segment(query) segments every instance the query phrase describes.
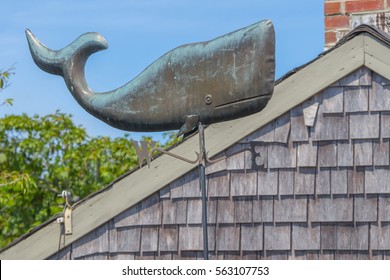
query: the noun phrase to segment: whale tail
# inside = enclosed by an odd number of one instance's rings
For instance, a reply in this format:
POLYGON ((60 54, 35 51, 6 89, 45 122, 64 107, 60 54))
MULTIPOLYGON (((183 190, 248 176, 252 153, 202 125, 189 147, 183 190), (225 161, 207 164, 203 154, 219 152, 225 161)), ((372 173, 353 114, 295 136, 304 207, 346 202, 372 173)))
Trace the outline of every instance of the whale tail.
POLYGON ((75 73, 84 68, 85 62, 91 54, 104 49, 107 49, 108 44, 104 37, 98 33, 94 32, 86 33, 82 35, 70 44, 67 46, 57 51, 49 49, 38 40, 28 28, 26 31, 26 35, 31 53, 34 61, 43 71, 53 74, 62 76, 66 80, 80 73, 75 73))

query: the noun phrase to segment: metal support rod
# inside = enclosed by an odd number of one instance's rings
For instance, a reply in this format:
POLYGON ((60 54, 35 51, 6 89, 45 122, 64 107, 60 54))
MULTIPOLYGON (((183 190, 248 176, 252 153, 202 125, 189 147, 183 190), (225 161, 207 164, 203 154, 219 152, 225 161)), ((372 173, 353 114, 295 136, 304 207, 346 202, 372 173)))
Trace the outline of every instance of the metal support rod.
POLYGON ((141 141, 142 150, 138 146, 138 142, 134 141, 133 140, 133 144, 137 152, 138 157, 140 166, 140 168, 143 164, 145 157, 149 168, 152 157, 152 151, 158 151, 169 156, 171 156, 188 163, 193 164, 197 163, 199 172, 199 185, 201 190, 202 196, 202 221, 203 235, 204 259, 208 261, 208 241, 207 218, 207 204, 206 181, 205 168, 206 162, 211 163, 215 163, 225 159, 224 156, 219 158, 215 160, 210 160, 207 155, 206 151, 205 142, 204 127, 201 122, 198 123, 199 141, 199 153, 195 152, 197 155, 197 159, 193 160, 187 159, 183 157, 153 146, 148 154, 147 149, 147 142, 141 141))
POLYGON ((199 165, 199 179, 200 187, 202 195, 202 217, 203 239, 203 254, 204 260, 208 260, 208 241, 207 218, 207 211, 206 188, 206 184, 205 167, 206 157, 204 133, 204 128, 202 123, 198 123, 199 135, 199 146, 200 150, 199 165))

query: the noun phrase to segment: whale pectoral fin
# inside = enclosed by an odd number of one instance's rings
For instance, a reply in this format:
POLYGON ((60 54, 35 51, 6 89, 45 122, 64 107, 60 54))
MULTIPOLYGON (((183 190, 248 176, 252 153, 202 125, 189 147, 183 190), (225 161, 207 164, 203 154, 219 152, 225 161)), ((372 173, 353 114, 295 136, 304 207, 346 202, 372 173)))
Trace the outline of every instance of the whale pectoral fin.
POLYGON ((191 132, 196 129, 199 121, 199 115, 187 115, 186 118, 185 122, 181 127, 178 133, 177 137, 182 136, 180 135, 185 135, 191 132))

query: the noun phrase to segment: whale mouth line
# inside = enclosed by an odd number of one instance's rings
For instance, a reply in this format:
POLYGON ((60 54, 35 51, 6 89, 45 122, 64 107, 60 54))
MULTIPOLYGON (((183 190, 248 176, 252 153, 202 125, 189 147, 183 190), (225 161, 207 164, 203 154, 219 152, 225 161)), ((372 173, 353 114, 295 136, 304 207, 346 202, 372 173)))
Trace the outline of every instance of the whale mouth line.
POLYGON ((247 103, 249 101, 256 101, 260 99, 270 98, 269 97, 269 95, 257 95, 259 96, 254 96, 246 98, 241 99, 239 100, 226 103, 215 106, 215 109, 218 109, 227 107, 233 105, 239 105, 241 103, 247 103))

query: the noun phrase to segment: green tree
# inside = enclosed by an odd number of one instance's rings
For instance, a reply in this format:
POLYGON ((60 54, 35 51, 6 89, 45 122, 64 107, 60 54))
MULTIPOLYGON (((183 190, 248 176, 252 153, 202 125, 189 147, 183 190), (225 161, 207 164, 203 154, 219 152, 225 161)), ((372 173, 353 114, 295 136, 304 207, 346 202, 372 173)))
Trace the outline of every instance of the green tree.
MULTIPOLYGON (((9 86, 9 82, 10 76, 12 76, 14 74, 13 69, 14 71, 13 67, 11 67, 6 70, 0 70, 0 92, 4 90, 5 88, 9 86)), ((9 98, 7 99, 6 99, 0 104, 3 105, 7 104, 12 105, 13 99, 9 98)))
MULTIPOLYGON (((34 184, 30 179, 30 177, 26 174, 20 173, 16 171, 11 171, 0 168, 0 213, 3 215, 4 205, 12 205, 12 202, 16 195, 17 194, 26 194, 34 184)), ((12 66, 6 70, 0 70, 0 93, 9 86, 9 80, 12 75, 14 75, 13 68, 12 66)), ((0 106, 8 105, 12 105, 13 99, 9 98, 0 102, 0 106)), ((0 163, 6 161, 6 157, 4 153, 0 149, 0 163)))
MULTIPOLYGON (((1 234, 0 247, 4 246, 17 237, 56 214, 62 211, 62 200, 58 195, 64 190, 68 190, 81 198, 107 185, 113 180, 138 166, 138 158, 129 136, 112 139, 108 137, 89 137, 84 128, 75 125, 70 116, 62 113, 57 113, 41 117, 37 115, 30 117, 26 115, 17 116, 11 115, 0 119, 0 169, 9 175, 0 182, 0 226, 1 234), (27 179, 19 174, 28 174, 27 179)), ((175 141, 171 136, 171 142, 175 141)))

